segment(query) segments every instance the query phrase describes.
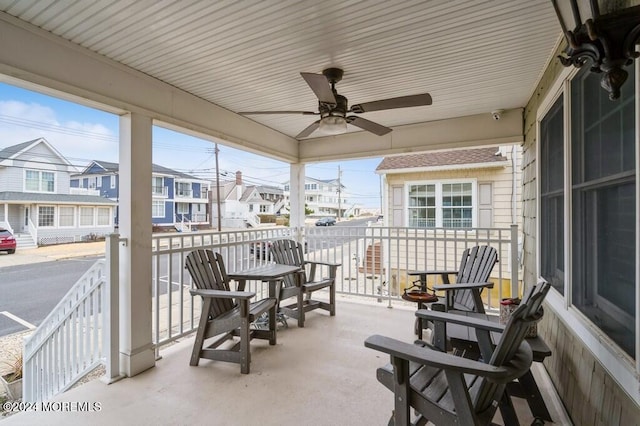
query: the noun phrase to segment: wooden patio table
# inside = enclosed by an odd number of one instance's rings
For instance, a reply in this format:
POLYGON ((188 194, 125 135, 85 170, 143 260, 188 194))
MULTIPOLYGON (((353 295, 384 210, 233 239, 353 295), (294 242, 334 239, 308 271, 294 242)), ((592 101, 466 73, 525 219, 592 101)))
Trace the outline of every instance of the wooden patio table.
MULTIPOLYGON (((227 274, 229 278, 237 281, 238 291, 244 291, 247 280, 254 280, 268 283, 269 287, 268 292, 268 297, 273 297, 279 300, 279 285, 284 277, 290 274, 299 272, 300 268, 297 266, 285 265, 272 263, 227 274)), ((276 316, 269 315, 269 330, 254 330, 256 334, 268 334, 269 344, 276 345, 276 332, 268 331, 276 329, 276 316)), ((263 338, 261 335, 259 338, 263 338)))

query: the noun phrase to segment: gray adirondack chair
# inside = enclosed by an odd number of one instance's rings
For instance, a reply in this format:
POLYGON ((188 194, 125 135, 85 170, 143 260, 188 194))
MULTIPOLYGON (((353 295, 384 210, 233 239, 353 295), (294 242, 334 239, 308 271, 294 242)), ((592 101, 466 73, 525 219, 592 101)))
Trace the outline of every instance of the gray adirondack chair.
POLYGON ((246 374, 250 372, 251 357, 249 343, 252 338, 267 338, 272 340, 276 330, 250 330, 250 325, 257 317, 266 312, 275 316, 277 302, 275 298, 266 298, 250 304, 250 300, 255 296, 255 292, 248 292, 243 289, 236 291, 231 291, 222 256, 209 250, 198 249, 186 256, 185 267, 189 272, 197 289, 189 290, 192 296, 201 296, 203 303, 199 324, 191 356, 190 365, 197 366, 201 358, 237 363, 241 364, 241 373, 246 374), (239 341, 229 349, 220 349, 219 346, 226 341, 239 336, 239 341), (203 348, 205 340, 217 335, 222 335, 209 346, 203 348))
POLYGON ((280 301, 296 297, 295 302, 285 306, 280 306, 280 311, 286 315, 298 319, 298 327, 304 327, 306 312, 316 309, 323 309, 329 312, 331 316, 335 316, 335 282, 336 272, 340 264, 336 263, 311 261, 305 260, 303 246, 295 241, 286 239, 273 242, 271 249, 272 257, 276 263, 289 265, 300 266, 302 270, 298 273, 286 276, 283 281, 283 286, 280 293, 280 301), (325 288, 329 288, 329 303, 312 299, 312 293, 325 288), (325 266, 328 270, 328 277, 319 277, 319 267, 325 266))
POLYGON ((526 303, 521 303, 504 328, 493 322, 447 313, 421 310, 429 319, 460 323, 475 328, 478 333, 487 334, 498 329, 503 330, 500 340, 492 350, 487 362, 475 361, 440 351, 436 348, 403 342, 376 334, 366 339, 364 346, 389 354, 391 358, 391 363, 377 370, 377 378, 385 386, 394 392, 395 407, 389 424, 400 425, 416 424, 423 425, 430 421, 437 425, 490 425, 508 383, 526 373, 532 362, 532 352, 524 337, 529 325, 538 320, 542 314, 541 303, 548 289, 548 284, 534 286, 526 303), (416 410, 416 418, 411 420, 411 406, 416 410))

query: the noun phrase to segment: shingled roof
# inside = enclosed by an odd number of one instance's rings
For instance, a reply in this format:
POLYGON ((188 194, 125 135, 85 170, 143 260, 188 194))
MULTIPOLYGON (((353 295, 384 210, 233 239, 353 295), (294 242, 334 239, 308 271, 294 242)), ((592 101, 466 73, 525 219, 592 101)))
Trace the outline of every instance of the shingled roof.
POLYGON ((491 163, 507 161, 507 157, 495 153, 499 150, 495 147, 474 149, 458 150, 414 154, 388 157, 385 157, 375 170, 378 171, 414 168, 423 168, 474 164, 491 163))

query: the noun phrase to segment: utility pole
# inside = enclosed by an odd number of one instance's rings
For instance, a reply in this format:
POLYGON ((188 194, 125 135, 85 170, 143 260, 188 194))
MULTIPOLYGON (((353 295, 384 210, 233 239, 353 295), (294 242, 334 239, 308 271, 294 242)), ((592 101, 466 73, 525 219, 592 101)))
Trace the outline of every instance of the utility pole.
POLYGON ((340 165, 338 165, 338 191, 337 189, 338 195, 338 222, 342 216, 341 211, 341 172, 340 165))
POLYGON ((217 142, 215 145, 215 151, 216 175, 217 207, 217 222, 218 232, 222 231, 221 230, 221 216, 220 193, 219 169, 218 155, 219 151, 217 142))

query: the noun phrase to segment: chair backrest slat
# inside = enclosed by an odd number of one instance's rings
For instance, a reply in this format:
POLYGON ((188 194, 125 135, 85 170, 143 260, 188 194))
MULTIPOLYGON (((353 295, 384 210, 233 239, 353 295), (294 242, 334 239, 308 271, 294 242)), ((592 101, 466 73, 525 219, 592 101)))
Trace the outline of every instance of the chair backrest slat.
MULTIPOLYGON (((189 272, 197 289, 208 289, 215 290, 230 291, 230 287, 223 259, 220 253, 214 253, 210 250, 199 249, 193 251, 187 255, 185 262, 185 267, 189 272)), ((212 319, 231 310, 236 306, 232 299, 214 299, 209 315, 212 319)))
MULTIPOLYGON (((302 244, 300 244, 293 240, 283 239, 285 240, 278 240, 273 243, 271 247, 271 253, 275 262, 281 264, 303 267, 304 265, 304 252, 302 244)), ((286 287, 296 287, 296 274, 289 274, 283 278, 285 288, 286 287)), ((306 276, 302 276, 302 282, 306 282, 306 276)), ((302 272, 304 275, 304 268, 302 268, 302 272)))
MULTIPOLYGON (((488 246, 476 246, 463 251, 460 266, 456 280, 456 283, 466 283, 487 282, 494 266, 497 261, 497 252, 495 248, 488 246)), ((475 302, 471 290, 456 290, 454 298, 454 303, 468 308, 468 310, 473 311, 475 302)))

